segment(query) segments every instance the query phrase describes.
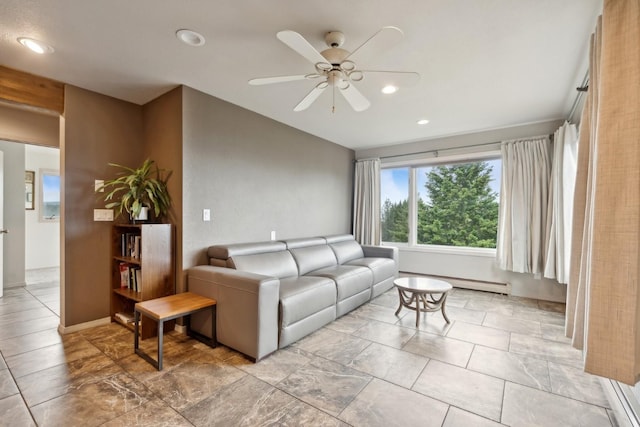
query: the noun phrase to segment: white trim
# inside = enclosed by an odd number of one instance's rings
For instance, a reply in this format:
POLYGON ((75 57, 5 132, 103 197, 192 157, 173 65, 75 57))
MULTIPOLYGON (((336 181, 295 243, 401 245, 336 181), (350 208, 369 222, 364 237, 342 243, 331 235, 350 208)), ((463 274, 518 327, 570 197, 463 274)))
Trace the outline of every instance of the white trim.
POLYGON ((69 326, 68 327, 61 324, 58 327, 58 332, 63 335, 99 326, 107 325, 111 323, 111 317, 106 317, 100 319, 69 326))
POLYGON ((629 399, 633 393, 626 393, 623 388, 629 387, 607 378, 598 377, 602 386, 604 392, 611 407, 611 411, 614 412, 616 424, 621 427, 640 427, 640 420, 638 419, 633 406, 638 405, 637 401, 631 403, 629 399))
POLYGON ((382 242, 383 245, 388 246, 394 246, 400 251, 430 253, 437 253, 453 255, 459 255, 495 258, 497 249, 493 248, 456 247, 452 246, 432 245, 415 245, 401 244, 393 242, 382 242))
MULTIPOLYGON (((417 155, 413 155, 409 158, 389 160, 385 161, 383 157, 381 160, 381 168, 413 167, 430 166, 442 164, 449 164, 465 162, 471 162, 489 159, 496 159, 501 158, 500 143, 488 146, 483 150, 477 147, 472 151, 468 148, 462 152, 454 153, 440 156, 437 150, 417 155)), ((443 149, 442 151, 455 150, 457 149, 443 149)))

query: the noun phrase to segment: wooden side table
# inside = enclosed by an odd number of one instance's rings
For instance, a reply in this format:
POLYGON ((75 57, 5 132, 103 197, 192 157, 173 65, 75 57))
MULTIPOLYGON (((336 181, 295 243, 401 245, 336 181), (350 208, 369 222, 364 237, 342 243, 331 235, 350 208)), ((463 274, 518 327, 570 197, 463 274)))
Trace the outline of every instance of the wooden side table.
POLYGON ((198 295, 190 292, 187 292, 141 302, 135 304, 134 313, 134 352, 150 363, 160 371, 162 368, 163 355, 162 351, 163 347, 163 327, 165 321, 172 320, 184 316, 188 335, 212 347, 217 346, 216 331, 216 300, 198 295), (139 348, 139 329, 140 315, 143 315, 158 322, 158 338, 157 361, 153 359, 139 348), (190 315, 197 312, 206 309, 212 309, 212 338, 207 337, 190 329, 190 315))
POLYGON ((395 313, 396 317, 403 307, 416 311, 416 327, 419 327, 420 312, 432 312, 440 310, 446 322, 450 323, 445 311, 445 305, 448 292, 453 288, 450 284, 442 280, 435 279, 424 277, 406 277, 394 279, 394 284, 399 293, 399 307, 395 313))

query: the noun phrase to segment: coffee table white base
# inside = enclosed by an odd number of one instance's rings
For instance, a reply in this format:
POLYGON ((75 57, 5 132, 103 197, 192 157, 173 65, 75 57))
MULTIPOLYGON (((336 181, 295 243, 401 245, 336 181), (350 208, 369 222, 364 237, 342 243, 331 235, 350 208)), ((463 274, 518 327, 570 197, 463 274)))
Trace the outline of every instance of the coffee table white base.
POLYGON ((416 327, 419 327, 420 312, 428 312, 441 311, 446 322, 451 323, 446 314, 445 307, 446 300, 448 293, 452 288, 450 284, 442 280, 423 277, 405 277, 397 279, 393 282, 399 293, 399 306, 395 314, 397 316, 403 307, 416 311, 416 327))

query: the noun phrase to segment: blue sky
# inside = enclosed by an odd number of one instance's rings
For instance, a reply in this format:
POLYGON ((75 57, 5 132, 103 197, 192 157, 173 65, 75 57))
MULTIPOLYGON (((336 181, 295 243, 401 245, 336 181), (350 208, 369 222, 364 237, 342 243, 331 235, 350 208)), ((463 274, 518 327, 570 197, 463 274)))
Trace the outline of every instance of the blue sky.
POLYGON ((60 202, 60 177, 57 175, 42 174, 43 186, 43 202, 60 202))
MULTIPOLYGON (((381 169, 381 203, 388 199, 395 203, 404 200, 408 198, 409 168, 381 169)), ((501 159, 491 159, 486 162, 493 166, 491 185, 492 190, 499 194, 501 169, 501 159)), ((417 188, 420 195, 424 201, 426 192, 424 185, 426 181, 426 173, 429 167, 419 168, 417 175, 417 188)))

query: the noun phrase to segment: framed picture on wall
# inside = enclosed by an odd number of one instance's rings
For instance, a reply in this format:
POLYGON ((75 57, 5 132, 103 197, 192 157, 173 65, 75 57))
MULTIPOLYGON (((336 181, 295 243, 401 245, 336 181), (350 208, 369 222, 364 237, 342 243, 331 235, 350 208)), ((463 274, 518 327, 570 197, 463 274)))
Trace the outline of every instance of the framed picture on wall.
POLYGON ((25 171, 25 210, 34 210, 34 194, 35 172, 33 171, 25 171))

